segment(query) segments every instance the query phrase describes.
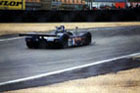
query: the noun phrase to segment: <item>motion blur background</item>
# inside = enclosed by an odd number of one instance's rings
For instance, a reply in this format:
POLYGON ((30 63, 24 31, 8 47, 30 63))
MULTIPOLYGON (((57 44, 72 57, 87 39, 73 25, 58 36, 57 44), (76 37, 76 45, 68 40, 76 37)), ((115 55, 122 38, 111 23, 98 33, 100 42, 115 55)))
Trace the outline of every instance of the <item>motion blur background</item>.
POLYGON ((18 10, 16 9, 21 10, 110 10, 123 9, 136 8, 140 7, 140 1, 138 0, 0 0, 0 9, 3 10, 18 10), (15 6, 16 2, 22 2, 23 7, 16 8, 15 6), (10 6, 12 7, 9 7, 10 6), (13 7, 15 8, 12 8, 13 7), (26 8, 23 8, 24 7, 26 8))

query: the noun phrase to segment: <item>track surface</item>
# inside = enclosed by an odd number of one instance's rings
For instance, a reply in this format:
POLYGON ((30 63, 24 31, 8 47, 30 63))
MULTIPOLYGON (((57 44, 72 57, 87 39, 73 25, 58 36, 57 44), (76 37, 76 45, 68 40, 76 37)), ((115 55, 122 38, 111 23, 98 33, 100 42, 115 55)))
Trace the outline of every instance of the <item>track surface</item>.
POLYGON ((93 36, 92 40, 93 39, 96 43, 95 46, 92 42, 92 44, 88 46, 72 48, 64 49, 47 49, 43 50, 39 49, 28 49, 25 44, 24 38, 12 40, 0 41, 0 83, 3 82, 16 79, 23 78, 40 74, 59 70, 67 68, 81 65, 93 62, 112 58, 124 55, 140 52, 140 31, 140 27, 136 26, 132 26, 134 27, 121 27, 107 28, 85 29, 91 32, 93 36))

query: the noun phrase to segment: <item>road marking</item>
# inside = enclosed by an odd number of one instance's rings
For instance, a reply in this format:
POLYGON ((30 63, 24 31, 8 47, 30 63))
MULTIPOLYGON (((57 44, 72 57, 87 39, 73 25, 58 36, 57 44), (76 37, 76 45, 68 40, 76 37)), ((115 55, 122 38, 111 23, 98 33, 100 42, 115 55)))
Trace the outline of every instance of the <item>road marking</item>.
POLYGON ((47 73, 37 75, 24 78, 13 80, 8 81, 0 83, 0 86, 3 86, 4 85, 16 83, 26 81, 36 79, 48 76, 58 74, 65 72, 74 70, 83 68, 96 65, 104 63, 109 63, 109 62, 124 58, 127 58, 135 56, 140 55, 140 53, 135 53, 131 54, 122 56, 109 59, 95 62, 83 65, 72 67, 65 69, 60 70, 47 73))
POLYGON ((13 37, 15 38, 10 38, 4 39, 0 39, 0 41, 8 41, 18 39, 25 38, 23 37, 13 37))

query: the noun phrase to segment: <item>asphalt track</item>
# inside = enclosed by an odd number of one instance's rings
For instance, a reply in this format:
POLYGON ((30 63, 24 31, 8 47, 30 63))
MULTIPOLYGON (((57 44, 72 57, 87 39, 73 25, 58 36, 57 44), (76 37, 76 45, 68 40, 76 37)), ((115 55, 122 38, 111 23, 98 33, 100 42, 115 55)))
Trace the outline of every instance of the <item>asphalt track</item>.
MULTIPOLYGON (((37 75, 65 69, 67 68, 74 67, 99 61, 100 61, 113 58, 140 52, 140 26, 133 26, 131 27, 113 27, 86 29, 81 29, 81 31, 86 30, 90 31, 91 32, 93 37, 92 39, 93 41, 91 45, 87 46, 71 48, 63 49, 28 49, 25 44, 24 38, 13 39, 11 40, 5 38, 16 38, 13 36, 0 37, 0 48, 0 83, 8 81, 37 75), (94 41, 96 42, 94 45, 94 41)), ((97 73, 99 72, 97 71, 93 71, 97 73)), ((104 70, 106 70, 105 67, 104 70)), ((69 78, 66 76, 65 76, 65 77, 69 78)))

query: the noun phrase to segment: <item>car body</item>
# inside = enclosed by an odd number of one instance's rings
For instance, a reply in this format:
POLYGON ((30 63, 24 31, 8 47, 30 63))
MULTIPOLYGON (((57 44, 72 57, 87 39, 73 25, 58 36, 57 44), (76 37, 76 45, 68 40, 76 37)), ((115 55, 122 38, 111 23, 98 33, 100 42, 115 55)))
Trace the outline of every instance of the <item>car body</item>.
POLYGON ((26 44, 28 48, 63 48, 72 47, 85 45, 89 45, 91 43, 92 37, 91 33, 86 31, 82 31, 80 32, 76 31, 79 29, 77 27, 75 31, 66 31, 64 26, 59 26, 61 27, 56 27, 56 30, 52 32, 49 34, 38 34, 40 33, 36 34, 38 33, 34 34, 20 34, 20 36, 26 36, 25 38, 26 44))

